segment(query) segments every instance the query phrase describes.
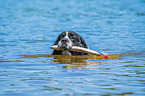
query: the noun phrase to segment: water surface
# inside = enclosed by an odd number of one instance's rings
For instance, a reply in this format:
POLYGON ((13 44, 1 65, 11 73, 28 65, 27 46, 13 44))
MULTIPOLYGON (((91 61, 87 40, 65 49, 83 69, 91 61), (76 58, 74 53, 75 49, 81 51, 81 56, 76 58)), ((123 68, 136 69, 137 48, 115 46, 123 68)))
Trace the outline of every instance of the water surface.
POLYGON ((145 94, 145 47, 145 1, 143 0, 104 0, 41 0, 1 0, 0 3, 0 87, 0 95, 5 96, 40 96, 102 96, 114 96, 118 95, 133 96, 144 96, 145 94), (59 34, 64 31, 68 31, 69 30, 75 31, 83 37, 87 43, 90 49, 107 53, 110 57, 107 59, 101 57, 91 56, 50 56, 53 50, 49 48, 54 42, 59 34))

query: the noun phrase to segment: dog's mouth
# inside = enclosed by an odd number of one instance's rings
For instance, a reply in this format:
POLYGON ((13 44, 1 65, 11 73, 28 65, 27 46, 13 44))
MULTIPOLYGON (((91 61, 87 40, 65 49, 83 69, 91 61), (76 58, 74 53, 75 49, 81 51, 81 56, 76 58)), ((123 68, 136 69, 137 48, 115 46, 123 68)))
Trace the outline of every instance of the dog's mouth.
POLYGON ((63 50, 61 54, 64 55, 71 55, 70 51, 68 50, 63 50))
POLYGON ((58 48, 62 48, 63 49, 61 55, 71 55, 70 51, 68 50, 71 48, 68 43, 60 43, 62 44, 58 45, 58 48))

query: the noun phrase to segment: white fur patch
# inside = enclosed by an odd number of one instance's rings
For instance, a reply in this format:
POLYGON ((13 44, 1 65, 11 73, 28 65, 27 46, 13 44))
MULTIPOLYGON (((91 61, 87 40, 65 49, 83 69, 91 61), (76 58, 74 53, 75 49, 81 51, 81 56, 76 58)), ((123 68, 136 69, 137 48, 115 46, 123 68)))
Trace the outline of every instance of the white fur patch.
POLYGON ((67 38, 69 42, 66 44, 68 44, 67 48, 71 48, 72 46, 72 42, 68 36, 68 32, 66 32, 66 34, 65 38, 67 38))

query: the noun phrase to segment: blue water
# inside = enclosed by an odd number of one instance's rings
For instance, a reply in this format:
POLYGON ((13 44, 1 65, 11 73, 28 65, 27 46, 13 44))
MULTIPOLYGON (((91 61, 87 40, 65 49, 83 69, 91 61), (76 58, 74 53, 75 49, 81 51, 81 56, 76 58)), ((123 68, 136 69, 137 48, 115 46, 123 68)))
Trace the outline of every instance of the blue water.
POLYGON ((145 0, 0 0, 0 95, 3 96, 69 96, 114 96, 118 95, 125 96, 144 96, 145 94, 145 21, 145 0), (53 50, 49 48, 54 42, 59 34, 64 31, 69 31, 67 30, 75 31, 83 37, 87 43, 90 49, 111 54, 126 54, 126 55, 112 59, 96 59, 88 57, 69 57, 67 56, 63 57, 59 56, 58 57, 50 56, 53 50))

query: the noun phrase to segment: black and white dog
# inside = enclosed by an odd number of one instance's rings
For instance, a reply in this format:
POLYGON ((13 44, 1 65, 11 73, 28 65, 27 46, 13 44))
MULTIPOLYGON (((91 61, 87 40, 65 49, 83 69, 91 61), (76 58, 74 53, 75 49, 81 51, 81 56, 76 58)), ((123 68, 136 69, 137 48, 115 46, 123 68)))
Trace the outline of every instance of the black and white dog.
POLYGON ((69 48, 70 50, 72 46, 77 46, 85 48, 89 48, 88 47, 86 43, 82 37, 76 33, 72 31, 64 31, 66 32, 62 32, 58 37, 54 44, 54 45, 58 45, 58 48, 62 48, 65 50, 54 50, 52 54, 53 55, 89 55, 86 53, 78 52, 70 51, 69 48))

